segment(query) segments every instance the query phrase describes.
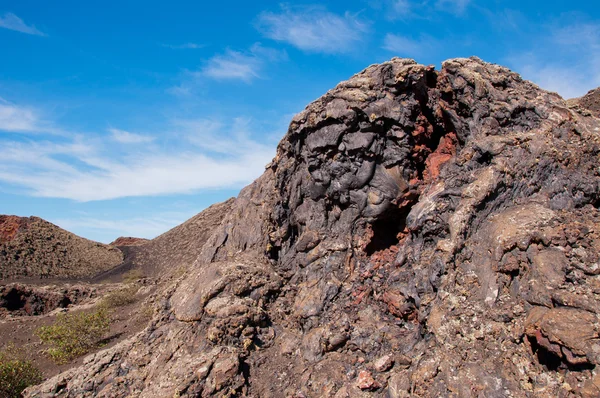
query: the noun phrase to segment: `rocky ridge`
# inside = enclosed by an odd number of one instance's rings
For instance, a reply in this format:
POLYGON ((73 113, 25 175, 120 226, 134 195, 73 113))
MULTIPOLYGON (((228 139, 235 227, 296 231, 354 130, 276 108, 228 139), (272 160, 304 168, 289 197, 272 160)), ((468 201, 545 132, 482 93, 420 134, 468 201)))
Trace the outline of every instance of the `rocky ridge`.
POLYGON ((595 90, 590 90, 587 94, 580 98, 574 99, 575 103, 586 109, 590 110, 596 117, 600 117, 600 88, 593 89, 595 90))
POLYGON ((150 240, 143 238, 131 237, 127 237, 121 236, 109 244, 112 246, 136 246, 145 244, 146 243, 150 240))
POLYGON ((38 217, 23 217, 0 215, 0 280, 20 278, 82 278, 89 277, 114 267, 122 262, 123 258, 121 251, 116 248, 82 238, 38 217))
POLYGON ((334 88, 295 117, 265 173, 227 204, 227 215, 206 234, 195 262, 173 283, 166 283, 155 296, 155 314, 147 328, 130 339, 86 358, 82 367, 70 370, 26 391, 28 397, 214 396, 281 397, 445 396, 460 397, 599 396, 600 380, 596 368, 600 362, 600 261, 600 172, 597 165, 600 148, 600 121, 580 106, 572 107, 555 93, 548 93, 505 68, 474 58, 447 60, 440 71, 402 58, 370 67, 334 88))

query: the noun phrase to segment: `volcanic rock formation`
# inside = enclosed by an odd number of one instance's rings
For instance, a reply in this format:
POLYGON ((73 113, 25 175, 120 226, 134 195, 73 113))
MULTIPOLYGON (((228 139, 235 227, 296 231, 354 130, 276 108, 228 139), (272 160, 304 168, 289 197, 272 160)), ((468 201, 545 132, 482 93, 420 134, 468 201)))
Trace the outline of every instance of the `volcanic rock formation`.
POLYGON ((164 272, 180 272, 187 266, 193 263, 200 253, 203 246, 213 230, 218 226, 230 209, 233 203, 233 199, 221 203, 215 204, 181 224, 153 239, 133 244, 123 244, 122 238, 117 239, 113 244, 117 244, 125 256, 123 264, 116 268, 97 276, 95 280, 119 279, 124 271, 134 268, 140 270, 145 276, 164 276, 164 272))
POLYGON ((122 262, 123 254, 116 248, 82 238, 38 217, 23 217, 0 215, 0 279, 7 279, 28 277, 41 278, 79 278, 91 276, 114 267, 122 262))
POLYGON ((570 108, 559 95, 545 91, 505 68, 473 58, 447 60, 439 71, 406 59, 395 59, 367 69, 335 87, 295 117, 265 173, 230 203, 227 216, 214 228, 193 265, 174 283, 165 285, 155 302, 155 314, 148 328, 131 338, 85 359, 85 363, 27 391, 26 396, 171 397, 175 396, 320 397, 454 397, 599 396, 600 332, 600 262, 600 181, 598 165, 600 121, 579 107, 570 108))
POLYGON ((582 107, 587 109, 591 111, 595 117, 600 117, 600 87, 590 91, 585 95, 583 97, 571 100, 582 107))

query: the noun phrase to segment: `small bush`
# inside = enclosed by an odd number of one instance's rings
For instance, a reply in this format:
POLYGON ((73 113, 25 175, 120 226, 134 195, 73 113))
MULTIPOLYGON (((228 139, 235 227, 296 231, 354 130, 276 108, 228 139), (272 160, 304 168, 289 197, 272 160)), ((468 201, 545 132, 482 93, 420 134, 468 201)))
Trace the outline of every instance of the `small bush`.
POLYGON ((139 269, 133 269, 123 274, 122 279, 123 277, 123 282, 128 283, 132 283, 137 281, 140 279, 144 278, 144 276, 143 272, 139 269))
POLYGON ((107 293, 103 298, 99 306, 110 309, 130 304, 136 301, 136 294, 139 288, 136 284, 131 284, 123 288, 107 293))
POLYGON ((92 349, 101 345, 101 341, 108 331, 110 324, 110 319, 108 309, 101 307, 93 313, 82 312, 61 314, 57 316, 56 321, 52 325, 40 327, 36 332, 42 341, 50 346, 46 353, 57 363, 65 363, 88 352, 92 349))
POLYGON ((42 372, 29 361, 19 358, 11 349, 0 352, 0 397, 13 398, 21 397, 21 392, 29 386, 37 384, 42 381, 42 372))

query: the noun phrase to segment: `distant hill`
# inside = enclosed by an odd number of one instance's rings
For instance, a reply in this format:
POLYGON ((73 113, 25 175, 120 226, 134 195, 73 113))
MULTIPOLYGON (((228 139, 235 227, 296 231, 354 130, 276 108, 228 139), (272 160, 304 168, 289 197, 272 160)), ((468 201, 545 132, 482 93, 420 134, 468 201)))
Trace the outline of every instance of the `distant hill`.
POLYGON ((149 240, 144 238, 130 237, 120 237, 109 244, 112 246, 137 246, 142 245, 148 242, 149 242, 149 240))
POLYGON ((123 259, 123 253, 117 248, 80 237, 38 217, 21 217, 9 215, 0 215, 0 279, 31 278, 81 278, 93 276, 119 265, 123 259))
POLYGON ((595 117, 600 117, 600 87, 595 89, 591 90, 585 95, 579 98, 574 99, 569 101, 572 103, 573 101, 582 107, 586 108, 592 112, 595 117))
MULTIPOLYGON (((207 239, 229 212, 234 201, 232 198, 224 202, 213 205, 181 224, 153 239, 142 243, 125 245, 118 243, 127 241, 117 239, 113 244, 119 246, 126 254, 123 268, 141 268, 146 275, 155 275, 163 270, 174 269, 190 265, 195 261, 207 239)), ((116 274, 122 270, 115 270, 116 274)))

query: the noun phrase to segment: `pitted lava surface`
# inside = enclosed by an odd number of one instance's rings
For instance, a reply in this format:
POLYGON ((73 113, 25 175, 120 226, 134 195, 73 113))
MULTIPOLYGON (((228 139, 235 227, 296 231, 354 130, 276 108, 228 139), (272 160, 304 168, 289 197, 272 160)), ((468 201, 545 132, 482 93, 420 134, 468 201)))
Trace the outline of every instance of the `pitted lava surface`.
POLYGON ((600 397, 600 322, 600 170, 600 121, 581 106, 569 106, 565 100, 532 84, 506 68, 473 58, 446 60, 440 70, 398 58, 372 66, 334 88, 294 117, 267 171, 229 204, 226 217, 211 228, 195 262, 173 282, 165 282, 156 298, 154 316, 147 328, 133 337, 87 358, 83 364, 26 391, 28 397, 62 396, 67 397, 223 397, 600 397))

